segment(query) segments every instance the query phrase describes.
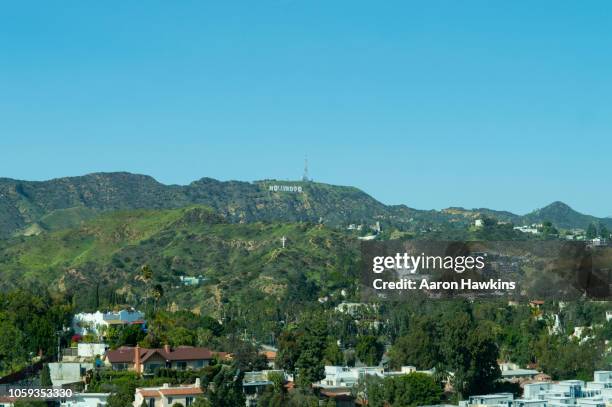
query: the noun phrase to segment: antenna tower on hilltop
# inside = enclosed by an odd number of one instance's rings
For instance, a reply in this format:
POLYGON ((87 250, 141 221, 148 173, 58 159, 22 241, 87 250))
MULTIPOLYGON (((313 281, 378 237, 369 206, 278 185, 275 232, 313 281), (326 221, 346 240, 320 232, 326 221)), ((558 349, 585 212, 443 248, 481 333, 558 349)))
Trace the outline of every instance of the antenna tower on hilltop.
POLYGON ((304 161, 304 172, 302 177, 302 181, 306 182, 310 181, 308 174, 308 161, 307 156, 304 161))

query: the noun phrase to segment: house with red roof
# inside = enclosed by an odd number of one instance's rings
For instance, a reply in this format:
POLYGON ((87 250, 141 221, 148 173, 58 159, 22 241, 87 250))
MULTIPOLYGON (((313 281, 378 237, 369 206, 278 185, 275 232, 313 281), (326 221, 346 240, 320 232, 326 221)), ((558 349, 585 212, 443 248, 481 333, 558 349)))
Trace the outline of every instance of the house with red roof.
POLYGON ((136 388, 133 406, 140 407, 144 404, 148 407, 170 407, 177 403, 187 407, 192 405, 196 397, 201 396, 203 392, 200 386, 200 380, 196 378, 196 382, 192 385, 174 387, 170 387, 167 383, 160 387, 136 388))
POLYGON ((172 348, 167 345, 162 348, 121 347, 115 350, 111 350, 107 352, 105 360, 106 364, 111 366, 113 370, 127 370, 134 371, 138 373, 153 373, 156 369, 163 368, 167 368, 179 370, 199 369, 209 365, 214 358, 223 359, 228 357, 227 353, 211 351, 209 348, 200 347, 180 346, 176 348, 172 348))

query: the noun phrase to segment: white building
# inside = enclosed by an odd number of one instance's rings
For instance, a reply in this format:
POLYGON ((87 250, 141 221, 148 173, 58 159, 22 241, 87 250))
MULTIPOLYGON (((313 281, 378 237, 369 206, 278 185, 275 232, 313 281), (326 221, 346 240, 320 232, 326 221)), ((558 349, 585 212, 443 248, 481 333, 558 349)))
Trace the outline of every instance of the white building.
POLYGON ((105 355, 107 347, 105 343, 78 343, 77 348, 77 353, 78 357, 83 358, 93 358, 97 356, 103 357, 105 355))
POLYGON ((49 363, 48 365, 50 373, 50 376, 53 387, 62 387, 63 385, 81 382, 83 377, 88 370, 92 370, 94 367, 94 363, 68 362, 60 362, 58 363, 49 363))
POLYGON ((281 376, 285 380, 289 379, 283 370, 265 370, 261 371, 245 372, 243 379, 242 385, 246 400, 246 407, 257 407, 257 400, 265 391, 268 387, 274 384, 271 380, 273 374, 281 376))
POLYGON ((15 402, 17 399, 15 398, 0 396, 0 407, 13 407, 15 402))
POLYGON ((536 234, 539 234, 542 227, 542 225, 540 224, 531 224, 533 225, 523 226, 516 226, 512 229, 525 233, 536 234))
POLYGON ((318 382, 318 387, 325 388, 348 387, 355 387, 361 378, 362 379, 369 375, 373 376, 384 377, 384 367, 357 367, 335 366, 325 366, 325 378, 318 382))
POLYGON ((101 407, 106 405, 108 397, 110 396, 110 393, 76 393, 70 398, 66 399, 60 403, 60 407, 101 407))
POLYGON ((402 366, 400 371, 385 372, 383 367, 376 366, 364 367, 330 366, 325 366, 325 378, 316 383, 316 386, 320 388, 339 388, 346 387, 350 388, 356 386, 360 380, 362 380, 367 376, 376 376, 381 378, 391 376, 395 376, 404 375, 417 372, 419 373, 432 374, 434 371, 419 371, 413 366, 402 366))
POLYGON ((480 406, 511 407, 565 407, 569 406, 588 407, 604 407, 612 403, 612 371, 595 371, 593 382, 585 382, 581 380, 566 380, 555 382, 537 382, 525 384, 523 388, 523 397, 519 399, 514 399, 511 393, 492 394, 477 396, 472 396, 467 400, 459 402, 461 407, 480 406))
POLYGON ((144 315, 142 312, 131 309, 125 309, 120 311, 103 313, 99 311, 92 313, 81 313, 74 315, 72 322, 72 328, 75 333, 82 335, 91 334, 98 335, 107 327, 111 325, 121 325, 139 323, 144 323, 144 315))
POLYGON ((194 401, 196 397, 200 396, 204 393, 200 387, 200 380, 196 379, 195 383, 192 385, 170 387, 167 383, 160 387, 137 388, 135 392, 135 398, 133 404, 134 407, 141 407, 144 402, 147 407, 170 407, 176 403, 180 403, 185 407, 189 407, 194 401))

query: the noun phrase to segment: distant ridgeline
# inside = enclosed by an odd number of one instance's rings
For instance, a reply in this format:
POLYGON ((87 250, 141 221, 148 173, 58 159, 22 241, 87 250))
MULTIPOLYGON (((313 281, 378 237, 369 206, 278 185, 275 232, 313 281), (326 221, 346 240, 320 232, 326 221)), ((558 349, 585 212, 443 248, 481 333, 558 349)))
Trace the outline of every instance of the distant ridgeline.
POLYGON ((549 221, 560 228, 587 228, 590 223, 603 224, 612 229, 612 218, 601 219, 578 213, 563 203, 557 202, 524 216, 482 208, 478 209, 449 208, 441 211, 412 209, 404 205, 385 205, 357 188, 305 181, 289 181, 267 180, 252 182, 226 181, 204 178, 183 186, 162 184, 149 176, 121 172, 88 174, 84 176, 61 178, 44 181, 28 181, 0 178, 0 237, 37 234, 41 232, 78 226, 102 212, 137 209, 168 209, 185 207, 193 204, 209 206, 232 223, 244 223, 260 221, 313 222, 344 228, 352 224, 370 225, 378 221, 385 228, 392 227, 399 230, 414 231, 439 225, 465 228, 478 219, 484 217, 520 225, 549 221))

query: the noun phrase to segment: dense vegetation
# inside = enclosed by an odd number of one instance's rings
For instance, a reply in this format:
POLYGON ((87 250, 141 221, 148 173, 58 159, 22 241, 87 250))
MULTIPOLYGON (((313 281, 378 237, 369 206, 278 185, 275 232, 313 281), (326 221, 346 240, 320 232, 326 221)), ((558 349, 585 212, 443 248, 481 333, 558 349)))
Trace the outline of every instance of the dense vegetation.
POLYGON ((37 294, 23 290, 18 290, 6 293, 0 293, 0 377, 4 375, 18 370, 29 364, 37 355, 52 355, 56 353, 58 334, 62 340, 68 334, 62 331, 62 327, 69 326, 72 314, 72 308, 69 304, 52 298, 44 293, 37 294))
MULTIPOLYGON (((145 332, 135 326, 108 329, 104 337, 111 347, 136 344, 147 347, 194 345, 233 353, 233 361, 222 361, 204 370, 183 375, 161 370, 147 380, 124 373, 100 373, 90 378, 92 391, 113 391, 110 407, 123 407, 131 403, 134 387, 166 382, 181 383, 200 377, 208 393, 196 403, 197 407, 244 405, 244 399, 239 387, 242 372, 266 368, 266 359, 257 351, 260 344, 278 345, 277 364, 295 377, 296 390, 289 393, 278 379, 262 396, 261 406, 317 405, 318 398, 309 385, 323 378, 325 365, 384 365, 394 370, 407 365, 435 372, 432 376, 419 373, 361 383, 355 395, 368 399, 371 406, 433 404, 484 392, 519 389, 500 387, 498 360, 538 367, 556 379, 591 378, 593 370, 610 367, 607 341, 612 340, 612 324, 604 319, 608 304, 581 300, 569 303, 547 302, 541 310, 501 301, 432 300, 418 294, 403 302, 374 301, 355 313, 339 312, 334 307, 344 301, 359 301, 358 272, 360 259, 358 235, 373 233, 367 226, 360 232, 345 230, 346 223, 370 224, 378 219, 384 226, 377 239, 500 240, 555 239, 561 227, 587 222, 587 237, 609 234, 604 221, 575 213, 559 203, 522 219, 506 212, 454 208, 443 211, 415 211, 405 207, 386 207, 356 189, 303 182, 305 193, 292 195, 268 192, 266 184, 224 183, 206 178, 185 187, 161 185, 151 178, 124 174, 97 174, 89 176, 38 183, 0 180, 0 225, 7 234, 27 227, 32 236, 17 235, 0 242, 0 376, 15 371, 35 360, 38 354, 51 361, 58 343, 69 345, 71 333, 63 331, 73 313, 130 306, 145 310, 149 329, 145 332), (545 215, 554 221, 543 223, 541 236, 533 237, 514 230, 511 224, 497 221, 536 221, 545 215), (443 393, 444 385, 452 385, 454 394, 443 393), (475 218, 484 220, 478 228, 472 224, 475 218), (185 283, 184 277, 196 277, 195 283, 185 283), (196 202, 211 206, 184 206, 196 202)), ((537 270, 526 270, 537 289, 558 289, 552 282, 537 280, 537 270)))
POLYGON ((279 321, 293 318, 297 304, 310 304, 322 295, 337 295, 341 287, 354 292, 356 281, 357 242, 346 235, 324 226, 304 223, 289 224, 275 223, 229 224, 206 208, 193 207, 184 209, 157 211, 146 210, 114 213, 89 222, 78 228, 31 237, 21 237, 0 242, 0 269, 3 276, 0 286, 5 289, 20 287, 49 287, 52 292, 66 296, 79 312, 125 305, 151 310, 162 308, 187 309, 211 315, 260 339, 269 338, 279 321), (202 284, 191 286, 183 285, 180 276, 202 276, 202 284), (143 265, 147 264, 152 276, 142 276, 143 265), (284 236, 286 248, 281 247, 284 236))

